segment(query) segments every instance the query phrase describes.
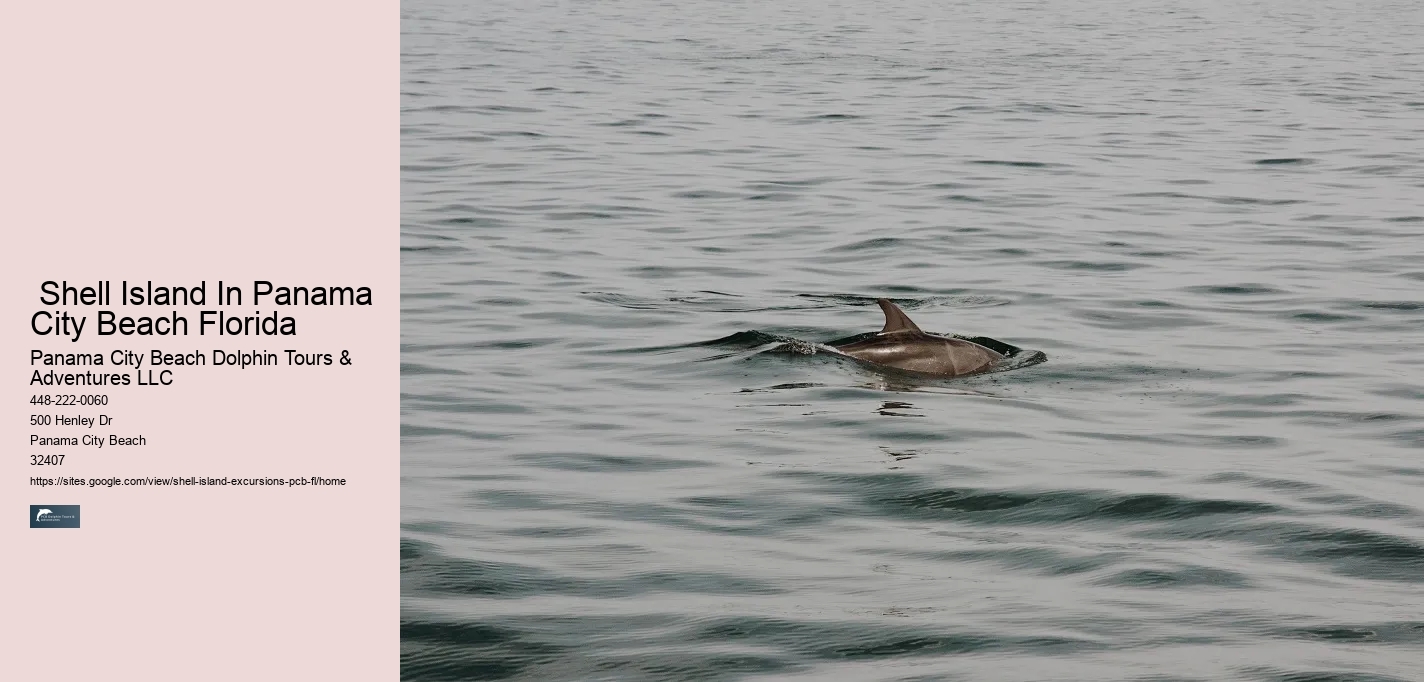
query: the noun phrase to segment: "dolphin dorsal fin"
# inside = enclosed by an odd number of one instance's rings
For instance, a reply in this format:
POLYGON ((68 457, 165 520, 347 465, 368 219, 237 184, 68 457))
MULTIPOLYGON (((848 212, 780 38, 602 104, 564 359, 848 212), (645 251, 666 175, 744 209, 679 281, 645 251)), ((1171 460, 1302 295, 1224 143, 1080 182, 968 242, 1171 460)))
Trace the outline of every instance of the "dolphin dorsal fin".
POLYGON ((879 298, 877 303, 885 313, 886 320, 884 327, 880 333, 885 334, 899 332, 921 332, 918 326, 897 306, 886 298, 879 298))

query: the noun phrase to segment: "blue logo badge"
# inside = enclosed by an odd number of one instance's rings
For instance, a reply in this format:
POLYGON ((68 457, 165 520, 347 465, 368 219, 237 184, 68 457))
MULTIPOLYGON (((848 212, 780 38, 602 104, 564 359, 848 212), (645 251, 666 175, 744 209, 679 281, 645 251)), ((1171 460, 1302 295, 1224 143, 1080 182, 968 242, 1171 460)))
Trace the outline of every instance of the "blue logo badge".
POLYGON ((30 528, 80 528, 80 505, 29 505, 30 528))

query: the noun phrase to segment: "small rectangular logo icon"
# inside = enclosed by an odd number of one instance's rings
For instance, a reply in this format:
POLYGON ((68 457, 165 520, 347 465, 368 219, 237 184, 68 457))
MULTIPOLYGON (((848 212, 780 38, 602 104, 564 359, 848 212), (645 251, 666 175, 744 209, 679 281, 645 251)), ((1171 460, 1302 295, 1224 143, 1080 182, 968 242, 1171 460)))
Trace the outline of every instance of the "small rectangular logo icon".
POLYGON ((30 521, 30 528, 80 528, 80 505, 30 505, 29 515, 30 521))

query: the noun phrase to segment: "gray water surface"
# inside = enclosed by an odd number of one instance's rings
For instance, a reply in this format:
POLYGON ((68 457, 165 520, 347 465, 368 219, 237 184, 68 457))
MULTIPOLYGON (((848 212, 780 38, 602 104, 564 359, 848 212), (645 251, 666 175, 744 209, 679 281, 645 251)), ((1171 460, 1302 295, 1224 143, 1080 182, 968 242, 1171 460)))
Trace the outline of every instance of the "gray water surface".
POLYGON ((822 2, 412 1, 403 4, 402 139, 402 677, 413 680, 1186 680, 1363 681, 1424 679, 1424 7, 1416 2, 1082 0, 822 2), (925 331, 989 337, 1048 354, 1046 364, 948 382, 884 374, 825 353, 765 353, 783 339, 813 344, 880 328, 879 296, 895 299, 925 331))

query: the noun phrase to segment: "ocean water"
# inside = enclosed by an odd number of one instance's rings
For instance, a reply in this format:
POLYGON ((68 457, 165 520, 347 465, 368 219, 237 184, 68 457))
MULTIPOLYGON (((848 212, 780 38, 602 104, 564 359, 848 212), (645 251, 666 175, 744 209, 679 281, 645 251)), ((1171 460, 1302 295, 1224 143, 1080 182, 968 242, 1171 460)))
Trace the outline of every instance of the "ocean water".
POLYGON ((1424 38, 1424 6, 1416 2, 1108 0, 814 2, 810 1, 407 1, 402 8, 402 677, 411 680, 1241 680, 1345 682, 1424 679, 1424 38), (1044 364, 944 381, 875 371, 815 345, 880 328, 876 297, 893 298, 926 331, 991 338, 1047 354, 1044 364))

